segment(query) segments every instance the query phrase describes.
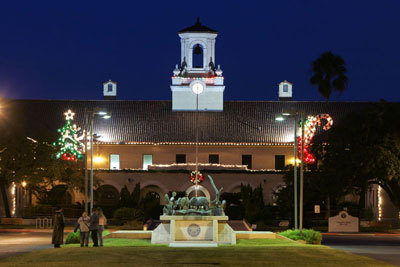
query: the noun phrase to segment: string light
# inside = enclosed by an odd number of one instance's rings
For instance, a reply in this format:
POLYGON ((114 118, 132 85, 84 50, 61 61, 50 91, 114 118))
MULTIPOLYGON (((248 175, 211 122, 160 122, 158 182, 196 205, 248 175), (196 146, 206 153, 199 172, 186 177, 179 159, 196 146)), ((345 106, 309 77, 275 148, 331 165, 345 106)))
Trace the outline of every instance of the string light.
POLYGON ((75 114, 70 109, 64 113, 67 123, 61 128, 57 130, 61 135, 57 141, 52 144, 55 146, 60 146, 60 150, 52 156, 58 159, 60 158, 68 161, 83 160, 82 149, 83 151, 84 147, 80 140, 82 140, 82 136, 78 138, 78 133, 80 130, 75 123, 73 126, 71 122, 75 114))
POLYGON ((12 207, 11 212, 12 216, 15 216, 16 212, 16 185, 13 181, 12 183, 11 189, 12 201, 12 207))
MULTIPOLYGON (((316 116, 308 116, 306 121, 304 123, 304 147, 303 152, 304 162, 307 163, 315 163, 315 157, 309 150, 311 143, 316 131, 316 126, 321 126, 321 124, 323 119, 327 121, 328 122, 324 125, 323 130, 327 131, 331 128, 333 124, 333 120, 329 114, 320 114, 316 116)), ((300 149, 298 149, 298 157, 301 158, 301 145, 302 141, 301 136, 299 136, 298 139, 298 146, 300 149)))
POLYGON ((179 78, 183 80, 209 80, 220 79, 224 79, 224 77, 223 76, 211 77, 184 77, 176 76, 172 76, 172 78, 179 78))
MULTIPOLYGON (((200 142, 197 144, 205 146, 289 146, 293 146, 293 142, 289 142, 269 143, 255 143, 247 142, 249 143, 243 142, 200 142)), ((103 142, 99 141, 101 142, 93 142, 96 144, 106 144, 113 145, 117 144, 119 145, 123 144, 132 145, 156 145, 154 146, 161 145, 195 145, 195 142, 178 142, 180 141, 174 142, 103 142)))
POLYGON ((381 186, 378 186, 378 221, 381 221, 382 217, 382 197, 381 193, 382 195, 381 190, 382 190, 381 186))

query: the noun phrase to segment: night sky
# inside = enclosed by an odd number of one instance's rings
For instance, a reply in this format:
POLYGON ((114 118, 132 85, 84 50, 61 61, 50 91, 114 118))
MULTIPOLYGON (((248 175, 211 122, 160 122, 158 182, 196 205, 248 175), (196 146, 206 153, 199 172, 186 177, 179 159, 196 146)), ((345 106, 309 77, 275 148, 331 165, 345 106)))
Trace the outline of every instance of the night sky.
POLYGON ((3 1, 1 6, 0 27, 0 97, 38 99, 102 99, 102 83, 110 79, 118 81, 118 98, 133 100, 171 100, 170 88, 172 71, 180 59, 180 43, 177 31, 194 24, 198 15, 202 24, 219 31, 216 46, 216 65, 220 64, 225 78, 225 100, 278 100, 277 84, 285 79, 293 83, 294 100, 324 100, 317 93, 317 89, 309 85, 311 62, 324 52, 329 50, 343 57, 348 68, 349 86, 343 94, 332 94, 331 101, 377 101, 383 98, 389 101, 400 101, 400 1, 395 0, 367 1, 298 0, 294 1, 3 1))

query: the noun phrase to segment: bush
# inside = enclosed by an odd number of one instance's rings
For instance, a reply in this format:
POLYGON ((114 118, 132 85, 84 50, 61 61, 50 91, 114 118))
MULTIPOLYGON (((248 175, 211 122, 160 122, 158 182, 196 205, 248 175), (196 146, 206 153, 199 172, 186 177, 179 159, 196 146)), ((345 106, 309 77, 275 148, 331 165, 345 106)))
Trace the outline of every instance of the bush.
POLYGON ((119 227, 118 228, 118 229, 123 230, 143 230, 143 225, 142 221, 132 220, 127 222, 123 225, 119 227))
POLYGON ((322 236, 320 232, 310 229, 303 229, 303 235, 304 236, 300 237, 300 231, 298 230, 287 230, 283 232, 280 232, 279 234, 293 240, 302 240, 306 241, 307 244, 315 244, 320 245, 322 240, 322 236))
POLYGON ((144 216, 143 212, 137 209, 131 208, 118 208, 114 213, 113 222, 117 225, 121 225, 125 224, 129 221, 137 221, 142 222, 144 218, 144 216))
POLYGON ((79 230, 76 232, 71 232, 67 235, 65 244, 79 244, 80 242, 80 232, 79 230))
MULTIPOLYGON (((67 235, 65 244, 80 244, 80 232, 78 229, 77 232, 71 232, 67 235)), ((110 234, 110 232, 109 230, 105 230, 102 232, 102 236, 106 236, 106 235, 110 234)), ((89 233, 89 240, 91 240, 91 236, 89 233)))

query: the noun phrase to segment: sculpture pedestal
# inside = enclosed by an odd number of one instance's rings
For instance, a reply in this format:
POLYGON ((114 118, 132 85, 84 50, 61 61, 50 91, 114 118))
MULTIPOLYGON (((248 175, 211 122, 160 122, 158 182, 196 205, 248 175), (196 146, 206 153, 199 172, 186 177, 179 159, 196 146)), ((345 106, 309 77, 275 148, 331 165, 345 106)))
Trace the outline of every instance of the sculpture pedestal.
POLYGON ((160 216, 161 224, 153 231, 152 238, 152 243, 156 244, 159 243, 172 243, 176 242, 201 243, 208 242, 206 243, 221 244, 219 243, 228 244, 236 244, 236 238, 235 233, 232 228, 227 224, 228 216, 160 216))

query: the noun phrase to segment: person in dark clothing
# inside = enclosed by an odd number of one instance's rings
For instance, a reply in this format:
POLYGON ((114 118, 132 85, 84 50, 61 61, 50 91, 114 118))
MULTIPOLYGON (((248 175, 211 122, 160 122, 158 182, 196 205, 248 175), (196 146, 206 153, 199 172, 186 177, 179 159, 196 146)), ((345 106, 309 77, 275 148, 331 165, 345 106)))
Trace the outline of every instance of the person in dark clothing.
POLYGON ((52 245, 53 243, 55 248, 60 248, 60 245, 63 244, 64 230, 64 217, 62 212, 62 208, 57 208, 56 212, 54 216, 53 223, 54 224, 52 238, 52 245))
POLYGON ((91 233, 91 237, 93 241, 93 247, 98 247, 98 235, 99 217, 96 209, 94 209, 92 214, 90 217, 90 224, 89 228, 91 233))

